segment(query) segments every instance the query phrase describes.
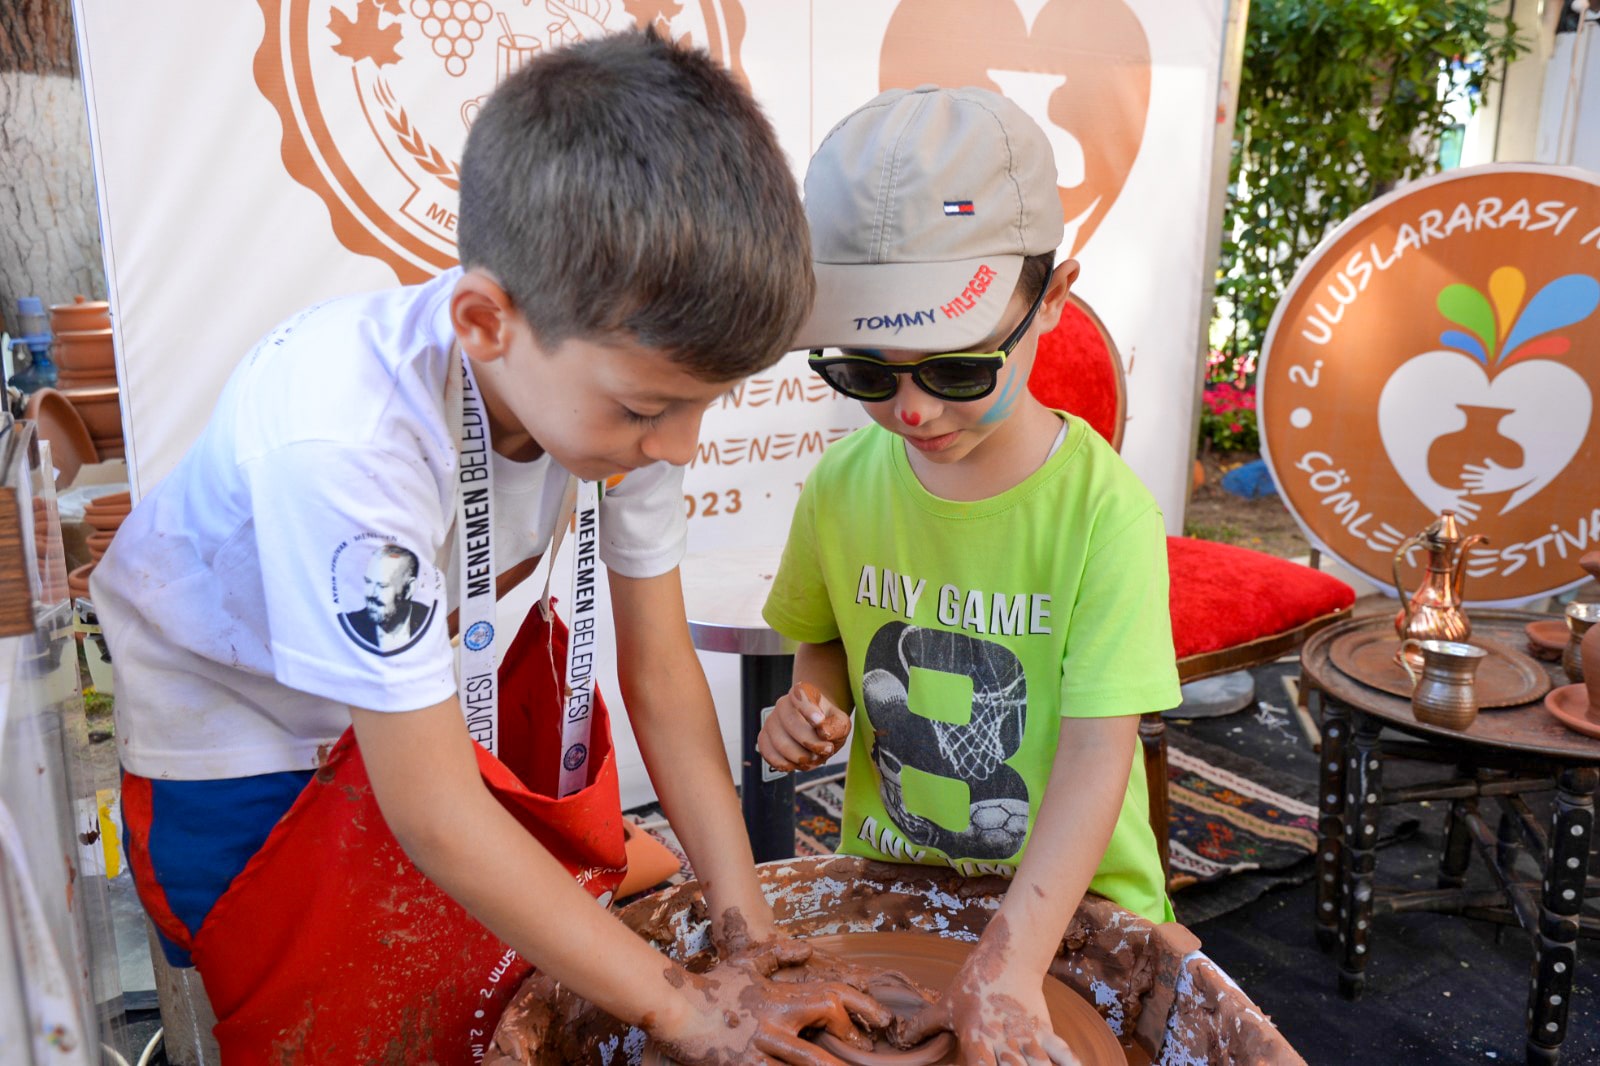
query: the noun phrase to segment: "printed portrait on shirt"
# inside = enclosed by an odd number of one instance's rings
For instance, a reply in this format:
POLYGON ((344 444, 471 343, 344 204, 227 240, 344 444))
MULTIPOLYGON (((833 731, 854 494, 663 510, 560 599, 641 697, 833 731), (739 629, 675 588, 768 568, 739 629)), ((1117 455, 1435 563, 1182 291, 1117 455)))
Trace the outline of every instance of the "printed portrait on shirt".
POLYGON ((374 546, 368 555, 357 582, 353 582, 339 606, 353 608, 340 612, 341 629, 359 648, 377 655, 388 656, 402 652, 413 646, 428 629, 437 607, 437 598, 429 602, 419 587, 420 565, 415 553, 393 542, 384 542, 374 546))

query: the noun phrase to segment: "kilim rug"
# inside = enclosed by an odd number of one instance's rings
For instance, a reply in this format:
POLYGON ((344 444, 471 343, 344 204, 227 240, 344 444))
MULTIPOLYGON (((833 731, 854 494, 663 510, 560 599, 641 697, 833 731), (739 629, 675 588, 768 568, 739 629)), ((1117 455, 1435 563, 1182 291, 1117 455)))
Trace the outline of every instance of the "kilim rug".
MULTIPOLYGON (((1189 908, 1181 894, 1175 901, 1183 921, 1194 922, 1247 902, 1275 883, 1300 881, 1306 872, 1301 863, 1314 852, 1317 811, 1306 784, 1252 759, 1169 729, 1169 785, 1172 886, 1181 889, 1218 882, 1240 875, 1272 875, 1243 877, 1237 891, 1198 892, 1189 908)), ((796 854, 803 856, 831 854, 839 845, 844 782, 842 773, 800 781, 796 793, 796 854)), ((674 834, 653 806, 628 813, 627 817, 663 841, 683 862, 679 873, 668 884, 693 876, 674 834)))

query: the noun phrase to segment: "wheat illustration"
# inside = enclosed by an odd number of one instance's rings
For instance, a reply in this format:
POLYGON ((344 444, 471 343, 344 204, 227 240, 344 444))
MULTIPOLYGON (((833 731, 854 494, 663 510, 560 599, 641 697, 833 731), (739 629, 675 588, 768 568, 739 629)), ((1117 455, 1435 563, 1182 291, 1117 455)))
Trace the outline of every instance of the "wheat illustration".
POLYGON ((386 120, 398 139, 398 143, 423 171, 436 178, 442 184, 453 191, 459 190, 459 167, 426 141, 412 124, 404 108, 398 104, 386 82, 382 78, 373 80, 373 95, 382 106, 386 120))

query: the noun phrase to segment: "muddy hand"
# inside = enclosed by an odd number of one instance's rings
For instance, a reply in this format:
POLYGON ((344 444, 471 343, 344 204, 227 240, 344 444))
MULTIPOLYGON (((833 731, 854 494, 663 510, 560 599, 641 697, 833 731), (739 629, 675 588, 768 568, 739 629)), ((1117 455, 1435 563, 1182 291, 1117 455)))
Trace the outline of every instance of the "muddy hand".
POLYGON ((960 1066, 1080 1066, 1067 1044, 1054 1032, 1043 997, 1042 976, 1007 965, 1006 950, 1008 939, 1004 916, 996 917, 977 948, 967 959, 940 1000, 899 1027, 895 1044, 904 1047, 914 1046, 940 1030, 951 1030, 958 1040, 960 1066))
POLYGON ((780 698, 764 723, 758 739, 758 751, 766 762, 775 769, 785 771, 814 768, 835 753, 850 732, 850 718, 809 682, 799 682, 784 696, 780 698))
POLYGON ((668 979, 683 990, 695 1013, 682 1031, 652 1033, 664 1050, 681 1063, 720 1066, 751 1063, 787 1063, 796 1066, 843 1066, 838 1060, 798 1035, 805 1029, 820 1028, 859 1047, 864 1039, 851 1018, 879 1028, 889 1025, 891 1014, 864 992, 833 981, 776 982, 771 977, 779 968, 804 963, 812 953, 803 943, 780 938, 738 949, 704 975, 689 974, 675 965, 667 971, 668 979))

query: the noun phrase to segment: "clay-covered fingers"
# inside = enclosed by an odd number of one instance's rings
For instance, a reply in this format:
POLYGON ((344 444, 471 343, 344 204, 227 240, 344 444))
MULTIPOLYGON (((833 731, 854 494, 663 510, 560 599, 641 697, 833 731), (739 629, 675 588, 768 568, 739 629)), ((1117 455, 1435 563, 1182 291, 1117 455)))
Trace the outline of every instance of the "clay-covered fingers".
POLYGON ((775 1029, 764 1028, 754 1038, 751 1048, 765 1056, 763 1062, 769 1061, 790 1066, 846 1066, 841 1061, 818 1046, 798 1036, 775 1029))
POLYGON ((772 769, 786 772, 809 768, 817 757, 806 749, 799 740, 795 739, 784 725, 777 707, 765 717, 756 745, 758 754, 772 769))
POLYGON ((1047 1032, 1040 1035, 1038 1042, 1039 1049, 1037 1053, 1041 1064, 1047 1062, 1053 1066, 1081 1066, 1080 1060, 1071 1050, 1066 1041, 1053 1032, 1047 1032))
POLYGON ((943 1031, 952 1031, 954 1027, 948 1004, 942 999, 927 1006, 899 1024, 894 1042, 899 1047, 908 1048, 924 1042, 936 1033, 943 1031))
POLYGON ((777 704, 764 721, 757 743, 758 752, 769 765, 778 770, 808 769, 820 764, 837 750, 837 743, 821 737, 805 712, 791 696, 785 695, 777 704))
POLYGON ((828 755, 838 748, 838 743, 846 738, 850 732, 851 722, 849 716, 827 699, 815 685, 802 681, 793 686, 790 694, 806 719, 812 726, 818 738, 833 746, 828 755))
POLYGON ((762 977, 771 977, 778 969, 802 965, 812 958, 812 948, 802 941, 785 936, 759 944, 746 946, 728 954, 726 961, 748 965, 762 977))

